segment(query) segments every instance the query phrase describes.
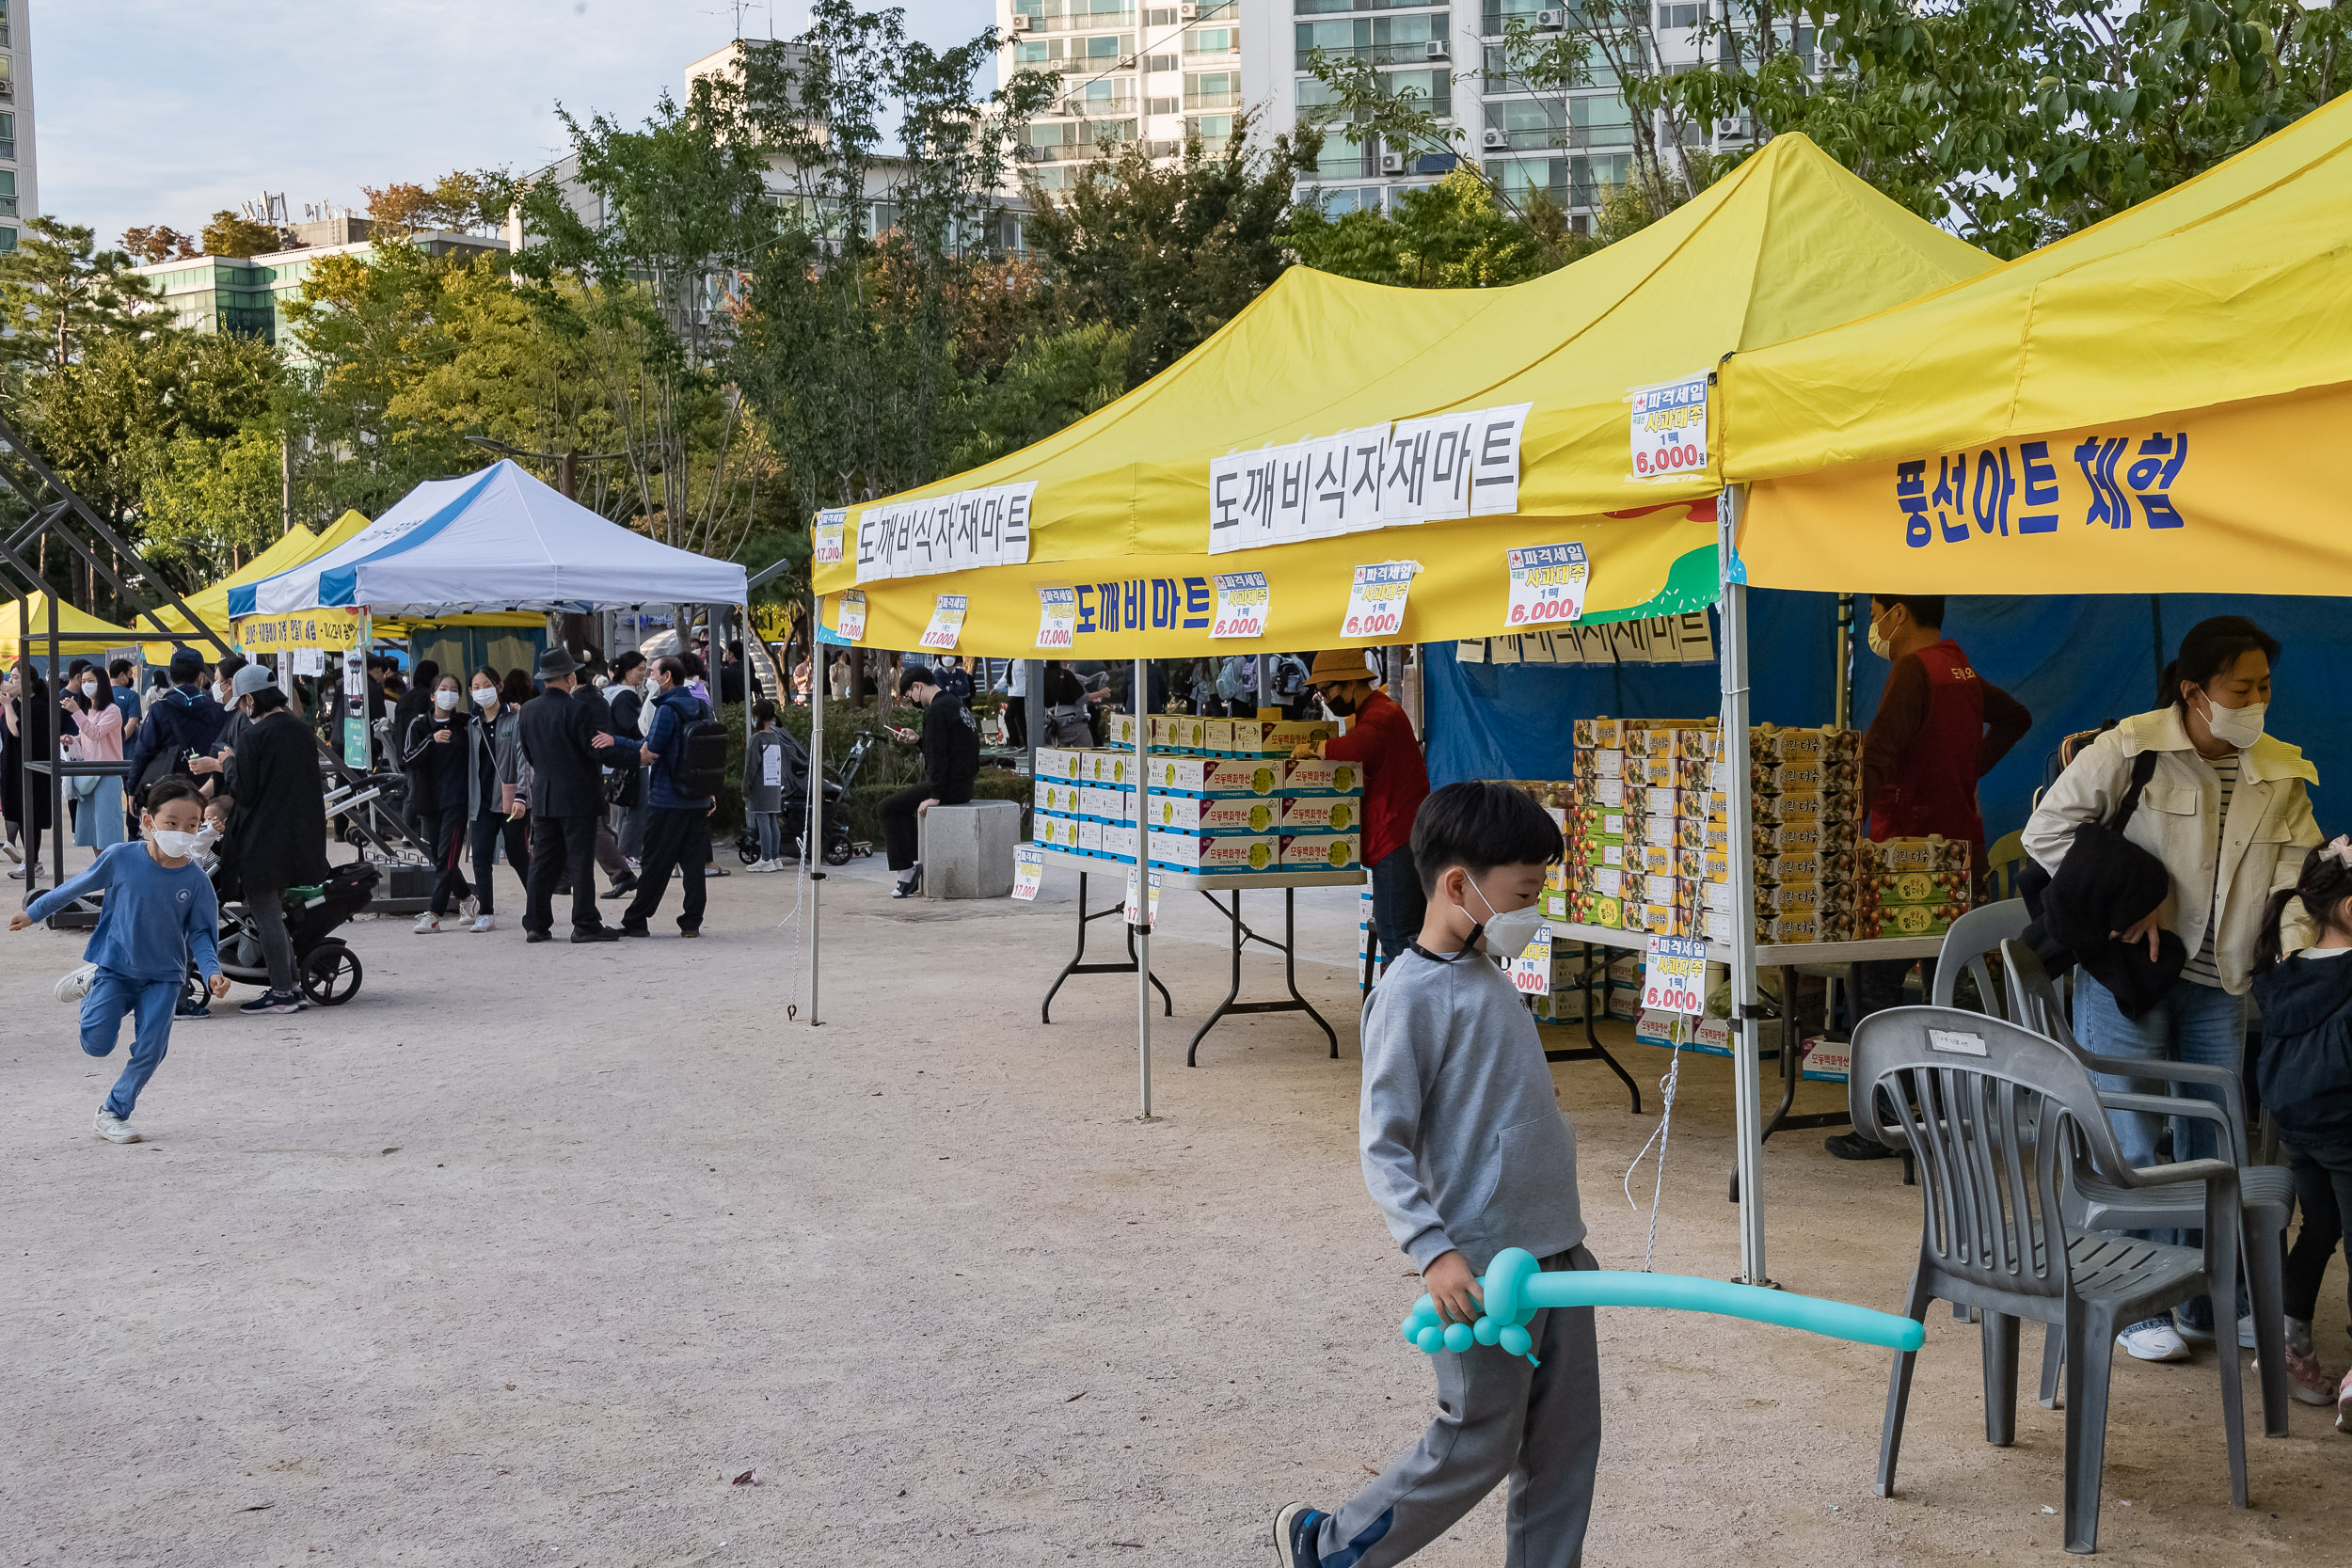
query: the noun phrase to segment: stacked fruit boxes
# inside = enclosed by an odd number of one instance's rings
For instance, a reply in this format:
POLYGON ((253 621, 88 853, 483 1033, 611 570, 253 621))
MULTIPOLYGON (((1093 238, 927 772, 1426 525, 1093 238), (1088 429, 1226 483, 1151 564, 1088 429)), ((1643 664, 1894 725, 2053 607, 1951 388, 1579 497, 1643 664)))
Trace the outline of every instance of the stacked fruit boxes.
POLYGON ((1858 854, 1857 915, 1862 939, 1940 936, 1971 906, 1974 886, 1971 847, 1965 842, 1935 836, 1861 842, 1858 854))

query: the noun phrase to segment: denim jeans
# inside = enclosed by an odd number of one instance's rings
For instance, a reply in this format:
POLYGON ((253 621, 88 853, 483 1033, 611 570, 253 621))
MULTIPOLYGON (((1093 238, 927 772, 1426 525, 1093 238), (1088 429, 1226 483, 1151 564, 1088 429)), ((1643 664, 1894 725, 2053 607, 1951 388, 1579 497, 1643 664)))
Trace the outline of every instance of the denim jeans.
POLYGON ((774 862, 780 859, 783 847, 782 814, 774 812, 756 812, 752 814, 758 836, 758 851, 761 862, 774 862))
POLYGON ((1402 955, 1416 938, 1426 917, 1426 899, 1410 847, 1401 845, 1371 868, 1374 933, 1381 958, 1381 967, 1402 955))
POLYGON ((166 1056, 173 1015, 183 989, 182 979, 147 980, 100 967, 84 999, 81 1011, 81 1047, 87 1055, 102 1058, 111 1054, 117 1046, 121 1020, 126 1012, 135 1016, 135 1032, 129 1058, 103 1107, 119 1119, 130 1119, 144 1086, 166 1056))
MULTIPOLYGON (((2098 1055, 2217 1066, 2241 1072, 2246 1014, 2245 998, 2182 979, 2163 1001, 2136 1020, 2122 1017, 2111 993, 2085 972, 2077 971, 2074 1003, 2075 1035, 2085 1050, 2098 1055)), ((2154 1164, 2162 1117, 2147 1113, 2110 1110, 2109 1117, 2125 1163, 2139 1168, 2154 1164)), ((2216 1124, 2202 1118, 2174 1118, 2172 1154, 2175 1161, 2223 1156, 2216 1124)), ((2163 1082, 2093 1073, 2094 1082, 2101 1090, 2165 1094, 2174 1087, 2163 1082)), ((2145 1239, 2185 1243, 2197 1231, 2146 1233, 2145 1239)), ((2179 1085, 2189 1094, 2219 1104, 2219 1093, 2201 1085, 2179 1085)))

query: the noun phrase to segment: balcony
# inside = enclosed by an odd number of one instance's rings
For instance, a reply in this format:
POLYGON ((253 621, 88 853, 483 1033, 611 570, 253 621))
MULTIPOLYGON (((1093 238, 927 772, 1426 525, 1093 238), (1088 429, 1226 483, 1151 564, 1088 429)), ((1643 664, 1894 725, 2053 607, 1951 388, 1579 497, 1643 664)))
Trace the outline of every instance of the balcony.
POLYGON ((1186 92, 1184 97, 1184 107, 1187 111, 1232 110, 1241 107, 1242 98, 1237 88, 1215 91, 1186 92))
POLYGON ((1092 97, 1065 99, 1056 105, 1056 114, 1085 119, 1101 119, 1112 118, 1133 118, 1140 113, 1140 99, 1131 92, 1100 98, 1092 97))
POLYGON ((1137 12, 1130 8, 1125 10, 1044 17, 1029 16, 1026 28, 1020 27, 1018 23, 1009 34, 1011 38, 1041 37, 1050 33, 1098 31, 1135 27, 1137 12))
POLYGON ((1500 134, 1503 139, 1502 148, 1493 147, 1490 137, 1481 137, 1486 151, 1553 151, 1565 150, 1569 142, 1568 127, 1562 125, 1515 128, 1488 127, 1489 133, 1500 134))

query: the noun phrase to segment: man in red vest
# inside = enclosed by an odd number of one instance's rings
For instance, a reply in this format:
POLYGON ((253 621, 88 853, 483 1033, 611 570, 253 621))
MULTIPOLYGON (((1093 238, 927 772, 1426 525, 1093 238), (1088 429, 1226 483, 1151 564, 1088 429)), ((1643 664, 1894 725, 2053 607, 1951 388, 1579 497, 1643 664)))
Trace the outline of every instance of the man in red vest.
POLYGON ((1425 892, 1412 856, 1410 839, 1418 811, 1430 791, 1423 755, 1410 721, 1401 705, 1373 685, 1375 675, 1360 651, 1342 650, 1318 653, 1309 678, 1311 688, 1334 716, 1354 721, 1347 733, 1327 741, 1295 747, 1294 755, 1353 761, 1365 772, 1361 860, 1370 875, 1374 898, 1373 924, 1384 968, 1413 941, 1425 918, 1425 892))
MULTIPOLYGON (((1863 795, 1872 841, 1936 835, 1969 843, 1972 873, 1981 887, 1985 874, 1985 835, 1977 798, 1978 783, 2030 728, 2030 713, 2013 697, 1980 678, 1959 643, 1944 637, 1944 595, 1872 595, 1868 646, 1892 666, 1863 747, 1863 795)), ((1915 960, 1894 959, 1854 965, 1854 1011, 1857 1018, 1900 1004, 1906 977, 1915 960)), ((1884 1158, 1894 1151, 1857 1132, 1827 1138, 1828 1151, 1846 1160, 1884 1158)), ((1931 959, 1922 964, 1923 987, 1931 986, 1934 965, 1931 959)))

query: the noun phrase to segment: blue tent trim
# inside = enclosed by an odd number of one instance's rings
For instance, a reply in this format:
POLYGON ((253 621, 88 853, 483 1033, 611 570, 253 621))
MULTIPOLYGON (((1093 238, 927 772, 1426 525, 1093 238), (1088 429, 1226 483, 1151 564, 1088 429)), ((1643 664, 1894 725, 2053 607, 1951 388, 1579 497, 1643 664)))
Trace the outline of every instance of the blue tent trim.
POLYGON ((501 471, 513 466, 510 459, 503 459, 489 467, 470 485, 424 522, 378 549, 354 562, 322 572, 319 578, 318 596, 321 607, 346 607, 358 603, 357 587, 359 567, 397 556, 422 546, 456 521, 501 471))

